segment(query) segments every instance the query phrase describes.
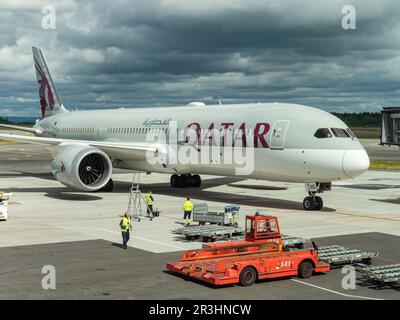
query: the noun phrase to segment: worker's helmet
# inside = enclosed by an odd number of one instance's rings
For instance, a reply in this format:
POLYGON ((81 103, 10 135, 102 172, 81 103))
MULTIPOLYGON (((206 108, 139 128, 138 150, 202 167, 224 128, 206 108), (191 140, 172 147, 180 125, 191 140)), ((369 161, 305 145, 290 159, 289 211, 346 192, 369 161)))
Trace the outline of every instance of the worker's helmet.
POLYGON ((190 200, 190 197, 187 197, 187 200, 190 200))

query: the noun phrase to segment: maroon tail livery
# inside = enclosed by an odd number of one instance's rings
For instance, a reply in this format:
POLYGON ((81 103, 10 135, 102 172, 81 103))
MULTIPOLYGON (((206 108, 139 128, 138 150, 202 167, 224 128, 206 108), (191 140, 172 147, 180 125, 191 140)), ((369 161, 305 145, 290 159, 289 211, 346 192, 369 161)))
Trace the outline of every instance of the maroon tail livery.
POLYGON ((63 112, 67 112, 63 106, 61 100, 55 87, 43 56, 40 50, 36 47, 32 47, 34 61, 36 74, 39 87, 39 94, 41 110, 42 118, 53 115, 57 113, 63 112))

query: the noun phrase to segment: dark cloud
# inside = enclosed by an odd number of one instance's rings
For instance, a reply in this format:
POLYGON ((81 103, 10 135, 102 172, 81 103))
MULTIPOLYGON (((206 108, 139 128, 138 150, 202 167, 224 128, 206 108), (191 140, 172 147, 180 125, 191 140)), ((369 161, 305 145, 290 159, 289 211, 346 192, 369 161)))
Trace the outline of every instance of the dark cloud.
POLYGON ((348 0, 307 0, 241 1, 237 0, 199 1, 170 0, 122 1, 76 1, 70 0, 50 1, 57 9, 57 29, 45 31, 41 27, 41 8, 47 1, 35 0, 26 5, 23 1, 3 0, 0 4, 0 101, 3 114, 39 115, 37 92, 30 47, 35 44, 41 47, 66 108, 100 108, 175 105, 201 100, 207 103, 217 103, 219 99, 227 103, 271 101, 301 103, 333 111, 364 111, 379 110, 381 105, 400 105, 400 3, 396 0, 348 0), (354 5, 357 11, 357 30, 345 30, 341 29, 342 7, 348 4, 354 5))

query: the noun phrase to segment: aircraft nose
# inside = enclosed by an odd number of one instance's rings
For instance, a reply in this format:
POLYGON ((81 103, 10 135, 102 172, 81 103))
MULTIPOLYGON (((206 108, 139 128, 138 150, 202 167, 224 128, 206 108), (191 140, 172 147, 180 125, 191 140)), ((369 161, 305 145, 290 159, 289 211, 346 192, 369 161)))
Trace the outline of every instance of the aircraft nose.
POLYGON ((365 150, 361 149, 357 150, 346 150, 343 157, 343 170, 345 174, 351 178, 355 178, 363 173, 368 170, 370 163, 369 157, 365 150))

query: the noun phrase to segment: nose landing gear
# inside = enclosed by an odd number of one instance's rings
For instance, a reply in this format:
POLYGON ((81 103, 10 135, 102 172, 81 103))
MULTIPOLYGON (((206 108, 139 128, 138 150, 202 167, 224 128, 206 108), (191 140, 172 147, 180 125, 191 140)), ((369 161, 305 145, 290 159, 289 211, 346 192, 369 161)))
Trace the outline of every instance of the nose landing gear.
POLYGON ((197 188, 200 187, 201 183, 201 178, 198 174, 192 175, 188 174, 176 175, 178 174, 173 174, 170 179, 170 183, 171 187, 176 188, 182 188, 193 187, 197 188))
POLYGON ((312 211, 313 210, 321 210, 323 206, 323 201, 321 197, 313 195, 306 197, 303 201, 303 208, 306 210, 312 211))
POLYGON ((315 195, 318 193, 324 193, 322 192, 331 190, 331 183, 320 183, 316 182, 318 183, 306 183, 305 186, 307 192, 308 192, 309 196, 304 199, 303 202, 303 207, 304 209, 309 211, 318 210, 318 211, 322 209, 323 207, 323 201, 321 197, 315 195))

